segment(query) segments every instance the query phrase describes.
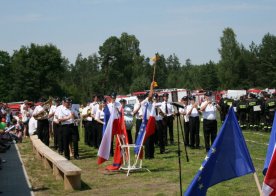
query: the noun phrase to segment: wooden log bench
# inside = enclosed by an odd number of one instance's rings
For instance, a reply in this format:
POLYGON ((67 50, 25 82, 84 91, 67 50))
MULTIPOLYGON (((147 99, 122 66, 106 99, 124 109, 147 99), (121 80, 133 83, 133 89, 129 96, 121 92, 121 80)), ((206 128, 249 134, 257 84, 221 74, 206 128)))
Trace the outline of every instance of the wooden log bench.
POLYGON ((31 136, 30 138, 32 142, 33 148, 34 153, 36 154, 37 158, 43 161, 43 164, 45 168, 51 168, 56 179, 63 179, 64 183, 64 189, 67 190, 73 190, 80 189, 81 187, 81 169, 65 158, 54 151, 44 144, 41 140, 34 136, 31 136))

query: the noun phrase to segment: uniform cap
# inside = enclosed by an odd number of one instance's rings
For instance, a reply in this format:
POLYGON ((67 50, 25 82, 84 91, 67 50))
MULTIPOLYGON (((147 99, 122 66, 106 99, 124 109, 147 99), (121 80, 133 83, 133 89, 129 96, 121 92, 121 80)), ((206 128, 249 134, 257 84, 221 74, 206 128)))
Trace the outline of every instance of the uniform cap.
POLYGON ((110 96, 111 96, 111 98, 115 99, 117 97, 117 93, 116 92, 112 92, 110 96))
POLYGON ((204 95, 209 97, 212 96, 212 92, 210 91, 206 91, 204 95))

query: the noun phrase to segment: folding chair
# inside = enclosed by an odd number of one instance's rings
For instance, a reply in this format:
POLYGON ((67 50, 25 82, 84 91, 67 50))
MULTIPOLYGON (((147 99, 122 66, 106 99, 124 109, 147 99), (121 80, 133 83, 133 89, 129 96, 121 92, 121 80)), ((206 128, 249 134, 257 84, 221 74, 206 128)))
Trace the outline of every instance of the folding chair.
POLYGON ((140 154, 140 152, 143 148, 143 145, 139 146, 138 146, 135 144, 126 144, 124 135, 117 135, 121 149, 122 156, 123 158, 123 162, 120 168, 120 170, 124 170, 127 171, 127 176, 129 176, 130 171, 135 171, 144 169, 149 172, 151 171, 145 168, 142 168, 142 159, 139 159, 139 156, 138 156, 134 154, 134 150, 130 150, 138 147, 139 147, 139 153, 137 154, 140 154))

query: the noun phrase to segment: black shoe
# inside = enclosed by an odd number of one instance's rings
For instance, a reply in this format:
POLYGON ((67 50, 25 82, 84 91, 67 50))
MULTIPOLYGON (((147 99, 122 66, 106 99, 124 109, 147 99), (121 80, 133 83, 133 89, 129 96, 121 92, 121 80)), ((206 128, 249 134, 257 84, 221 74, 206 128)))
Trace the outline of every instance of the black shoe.
POLYGON ((70 160, 70 155, 69 157, 64 157, 68 160, 70 160))
POLYGON ((77 155, 73 157, 77 160, 81 159, 79 157, 79 156, 80 155, 77 155))

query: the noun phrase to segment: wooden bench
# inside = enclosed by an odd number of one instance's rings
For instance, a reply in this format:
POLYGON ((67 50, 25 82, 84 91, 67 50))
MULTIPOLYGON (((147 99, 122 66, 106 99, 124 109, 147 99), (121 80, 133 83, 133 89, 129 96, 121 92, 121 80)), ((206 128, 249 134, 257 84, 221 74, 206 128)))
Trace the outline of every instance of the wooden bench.
POLYGON ((81 169, 68 160, 51 149, 38 139, 37 136, 31 136, 30 138, 32 142, 33 148, 33 150, 36 155, 38 159, 42 160, 45 168, 51 168, 56 179, 63 179, 64 183, 64 189, 67 190, 71 190, 80 189, 81 187, 81 169))

